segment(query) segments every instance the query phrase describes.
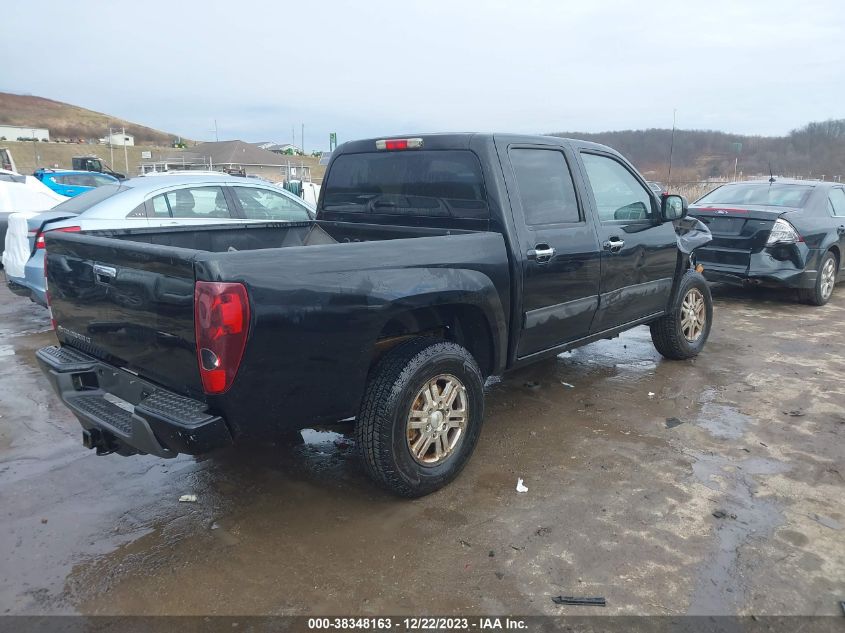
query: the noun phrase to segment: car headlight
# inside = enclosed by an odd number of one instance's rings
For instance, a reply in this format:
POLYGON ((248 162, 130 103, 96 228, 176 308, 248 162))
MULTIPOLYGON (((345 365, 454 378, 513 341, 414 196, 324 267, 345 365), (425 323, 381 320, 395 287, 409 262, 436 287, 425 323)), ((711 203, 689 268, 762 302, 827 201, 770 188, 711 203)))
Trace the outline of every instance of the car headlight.
POLYGON ((772 246, 778 244, 791 244, 803 241, 803 239, 794 227, 787 221, 783 219, 777 219, 772 228, 765 246, 772 246))

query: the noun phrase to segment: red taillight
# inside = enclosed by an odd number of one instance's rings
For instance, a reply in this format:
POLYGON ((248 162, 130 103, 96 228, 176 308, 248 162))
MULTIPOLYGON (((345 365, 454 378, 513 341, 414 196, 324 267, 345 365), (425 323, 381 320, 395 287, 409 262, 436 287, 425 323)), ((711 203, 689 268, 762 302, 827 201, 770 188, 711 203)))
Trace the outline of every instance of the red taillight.
POLYGON ((423 146, 423 138, 408 138, 406 139, 385 139, 376 141, 376 148, 380 150, 400 150, 420 148, 423 146))
POLYGON ((35 241, 36 249, 42 249, 46 248, 44 233, 49 232, 80 232, 82 227, 76 226, 69 226, 71 227, 66 227, 54 229, 49 229, 44 232, 38 233, 35 241))
POLYGON ((246 343, 250 319, 249 303, 246 289, 241 283, 222 283, 198 281, 195 287, 194 308, 197 357, 204 391, 209 394, 221 394, 228 390, 236 376, 246 343))

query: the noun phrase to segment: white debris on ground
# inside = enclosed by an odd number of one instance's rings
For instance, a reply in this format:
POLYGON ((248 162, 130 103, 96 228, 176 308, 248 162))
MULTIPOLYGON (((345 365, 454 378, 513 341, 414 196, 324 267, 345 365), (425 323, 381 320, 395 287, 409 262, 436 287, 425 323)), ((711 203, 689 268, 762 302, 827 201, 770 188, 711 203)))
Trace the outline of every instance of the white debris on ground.
POLYGON ((518 480, 516 486, 516 491, 519 493, 524 493, 528 491, 528 488, 524 485, 523 480, 522 478, 518 478, 518 480))
POLYGON ((193 494, 185 494, 181 496, 180 495, 179 502, 194 503, 197 501, 197 495, 193 494))

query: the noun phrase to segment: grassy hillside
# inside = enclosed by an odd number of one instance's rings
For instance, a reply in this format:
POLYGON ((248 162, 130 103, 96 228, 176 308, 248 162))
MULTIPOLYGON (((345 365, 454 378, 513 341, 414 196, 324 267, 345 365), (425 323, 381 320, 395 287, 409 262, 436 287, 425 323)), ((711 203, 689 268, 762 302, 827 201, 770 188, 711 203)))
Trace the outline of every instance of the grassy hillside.
MULTIPOLYGON (((101 145, 30 142, 21 142, 1 141, 0 145, 9 148, 14 158, 17 168, 21 173, 30 174, 37 168, 42 167, 71 169, 73 156, 95 155, 110 164, 110 152, 107 146, 101 145)), ((171 155, 174 150, 145 146, 127 147, 129 170, 125 165, 123 148, 114 147, 114 163, 111 167, 118 172, 135 176, 138 172, 138 166, 142 162, 141 151, 151 151, 154 157, 158 157, 161 152, 171 155)))
MULTIPOLYGON (((845 119, 808 124, 781 137, 745 136, 716 131, 690 130, 676 130, 672 161, 672 182, 733 178, 736 159, 738 170, 745 176, 768 174, 770 165, 774 175, 833 179, 840 175, 845 181, 845 119)), ((672 131, 668 129, 648 129, 592 133, 567 132, 554 135, 582 139, 609 145, 628 157, 646 176, 666 182, 672 131)))
POLYGON ((41 127, 48 128, 52 139, 98 139, 106 136, 110 127, 119 129, 125 126, 127 132, 135 137, 135 143, 141 145, 170 146, 176 135, 137 124, 101 113, 65 103, 40 97, 0 92, 0 124, 41 127))
MULTIPOLYGON (((72 168, 72 156, 96 155, 107 163, 111 162, 109 147, 103 145, 2 141, 0 146, 9 148, 21 173, 30 174, 38 167, 72 168)), ((133 176, 138 175, 140 162, 149 162, 141 157, 142 151, 151 151, 152 160, 157 160, 178 155, 178 150, 167 148, 148 146, 127 147, 128 169, 124 160, 123 148, 114 148, 114 162, 111 166, 115 171, 133 176)), ((292 157, 291 162, 296 165, 303 164, 311 168, 312 179, 316 182, 321 182, 326 166, 319 165, 317 159, 310 157, 292 157)), ((272 174, 264 174, 272 180, 272 174)))

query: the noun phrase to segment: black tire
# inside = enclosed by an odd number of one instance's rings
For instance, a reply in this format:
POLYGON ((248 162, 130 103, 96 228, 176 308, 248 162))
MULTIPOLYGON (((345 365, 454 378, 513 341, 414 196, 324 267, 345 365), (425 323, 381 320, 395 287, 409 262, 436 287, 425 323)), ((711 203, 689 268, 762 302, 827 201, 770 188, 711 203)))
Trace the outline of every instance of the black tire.
POLYGON ((817 306, 823 306, 829 301, 835 288, 831 287, 826 293, 823 289, 823 272, 829 261, 832 261, 834 273, 834 284, 835 282, 835 277, 838 271, 838 262, 834 253, 828 250, 822 258, 818 269, 815 283, 812 288, 799 290, 799 299, 804 303, 817 306))
POLYGON ((681 280, 674 297, 668 314, 650 324, 651 337, 655 347, 660 354, 669 359, 676 360, 682 360, 694 357, 702 350, 709 336, 713 315, 713 306, 711 294, 706 281, 702 275, 694 271, 688 271, 681 280), (704 302, 704 323, 699 334, 691 342, 684 333, 683 319, 684 301, 693 291, 697 291, 704 302))
POLYGON ((419 336, 401 344, 388 352, 371 371, 355 427, 357 445, 367 471, 371 478, 397 495, 412 498, 426 495, 444 486, 459 474, 472 453, 480 433, 484 413, 483 377, 475 360, 467 350, 457 344, 419 336), (423 465, 412 455, 408 439, 408 420, 411 409, 424 386, 440 375, 453 375, 465 387, 467 419, 460 441, 443 461, 434 465, 423 465))

